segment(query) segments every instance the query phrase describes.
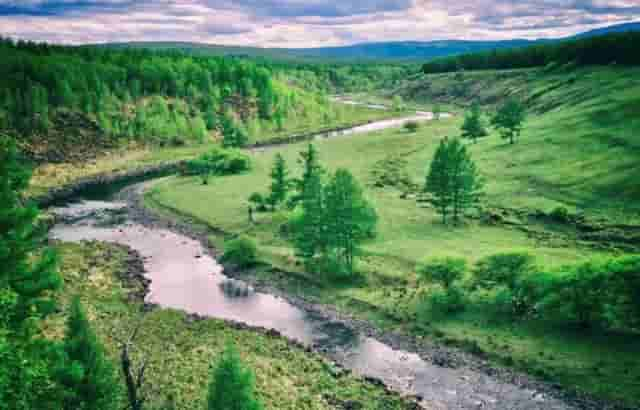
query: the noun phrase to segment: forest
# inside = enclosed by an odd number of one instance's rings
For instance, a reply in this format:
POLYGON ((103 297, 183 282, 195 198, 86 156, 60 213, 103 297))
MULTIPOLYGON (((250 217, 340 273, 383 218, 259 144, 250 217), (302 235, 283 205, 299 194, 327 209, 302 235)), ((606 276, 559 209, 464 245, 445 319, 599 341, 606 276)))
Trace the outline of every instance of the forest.
POLYGON ((581 66, 618 64, 622 65, 633 66, 640 64, 640 56, 637 52, 636 48, 640 38, 640 32, 627 32, 625 33, 615 33, 582 39, 564 41, 559 43, 534 45, 527 47, 474 53, 438 59, 423 64, 423 70, 425 74, 450 72, 463 70, 516 69, 548 66, 549 64, 581 66))
MULTIPOLYGON (((107 146, 133 142, 163 146, 179 146, 225 139, 225 145, 244 146, 250 138, 257 139, 263 134, 297 130, 302 127, 327 126, 349 120, 356 114, 344 107, 330 104, 328 94, 350 89, 372 88, 372 82, 396 81, 407 73, 408 67, 342 66, 271 63, 240 58, 192 56, 179 51, 155 51, 140 49, 115 49, 92 47, 65 47, 5 39, 0 41, 0 53, 3 63, 0 69, 0 99, 3 103, 0 112, 0 129, 18 138, 26 152, 40 150, 50 134, 63 134, 61 143, 69 143, 67 134, 77 132, 77 128, 94 128, 97 135, 91 142, 107 146)), ((32 156, 37 160, 49 161, 56 158, 32 156)), ((80 144, 87 143, 86 134, 78 138, 80 144)))

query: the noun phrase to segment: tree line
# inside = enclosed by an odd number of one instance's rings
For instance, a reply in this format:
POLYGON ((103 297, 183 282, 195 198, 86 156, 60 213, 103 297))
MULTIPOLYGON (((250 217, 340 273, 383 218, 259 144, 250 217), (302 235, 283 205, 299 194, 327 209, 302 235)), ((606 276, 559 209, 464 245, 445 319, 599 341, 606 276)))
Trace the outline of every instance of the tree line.
MULTIPOLYGON (((43 335, 42 322, 59 308, 56 291, 63 285, 58 272, 58 261, 54 252, 46 246, 47 233, 38 219, 38 209, 25 201, 23 194, 29 183, 30 173, 24 166, 24 161, 12 140, 3 136, 0 140, 0 262, 3 268, 0 272, 0 408, 10 410, 118 410, 125 408, 132 410, 145 410, 147 397, 143 391, 145 365, 135 366, 129 355, 129 348, 137 331, 127 340, 121 342, 120 372, 115 361, 106 354, 105 348, 93 329, 79 297, 74 297, 68 309, 64 337, 59 342, 43 335)), ((244 366, 237 351, 232 345, 228 345, 211 372, 206 410, 259 410, 263 408, 257 395, 252 371, 244 366)), ((175 404, 168 401, 163 410, 173 409, 175 404)))
POLYGON ((625 32, 559 42, 540 44, 519 48, 496 50, 466 54, 450 57, 437 59, 423 64, 423 72, 427 74, 459 71, 460 70, 511 69, 541 67, 557 65, 573 64, 579 66, 616 64, 634 66, 640 64, 640 55, 637 51, 637 45, 640 40, 640 32, 625 32))
POLYGON ((94 119, 107 134, 128 139, 154 140, 163 143, 181 143, 204 140, 210 132, 218 132, 233 139, 236 145, 244 141, 238 134, 246 134, 250 124, 275 124, 280 127, 286 119, 298 111, 313 112, 316 105, 324 102, 317 95, 300 92, 276 80, 272 66, 234 58, 189 56, 178 52, 164 52, 134 49, 119 50, 95 47, 66 47, 12 40, 0 38, 0 58, 4 62, 0 67, 0 129, 21 135, 46 132, 51 125, 51 120, 59 110, 79 111, 94 119))

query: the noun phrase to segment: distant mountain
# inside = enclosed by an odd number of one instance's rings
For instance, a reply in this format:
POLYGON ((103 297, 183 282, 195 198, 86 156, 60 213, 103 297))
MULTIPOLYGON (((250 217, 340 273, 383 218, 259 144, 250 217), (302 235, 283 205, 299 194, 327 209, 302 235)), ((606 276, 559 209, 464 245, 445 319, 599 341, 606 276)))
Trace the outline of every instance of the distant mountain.
POLYGON ((573 38, 581 38, 590 37, 608 34, 613 33, 617 33, 633 31, 640 31, 640 22, 634 22, 632 23, 628 23, 610 26, 589 31, 573 36, 573 38))
POLYGON ((615 32, 640 31, 640 22, 616 25, 597 29, 566 38, 538 40, 515 39, 511 40, 494 41, 445 40, 422 42, 415 41, 393 42, 367 43, 335 47, 313 48, 267 48, 217 45, 180 42, 140 42, 111 44, 103 45, 110 47, 126 47, 160 49, 179 50, 201 55, 225 55, 243 57, 257 57, 280 60, 313 61, 423 61, 435 58, 480 51, 520 47, 569 39, 591 37, 615 32))

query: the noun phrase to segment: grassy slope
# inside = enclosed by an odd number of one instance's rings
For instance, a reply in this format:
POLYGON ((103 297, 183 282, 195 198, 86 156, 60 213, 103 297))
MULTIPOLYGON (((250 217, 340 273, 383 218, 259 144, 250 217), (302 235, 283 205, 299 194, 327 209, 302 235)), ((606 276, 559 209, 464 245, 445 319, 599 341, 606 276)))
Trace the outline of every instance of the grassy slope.
POLYGON ((547 73, 541 70, 494 71, 431 75, 410 82, 396 92, 420 101, 438 101, 466 106, 474 99, 486 107, 492 107, 508 95, 514 95, 524 100, 532 112, 518 148, 504 147, 496 139, 476 149, 476 158, 484 164, 501 164, 501 166, 484 166, 483 171, 490 184, 491 199, 508 206, 548 208, 563 202, 572 208, 623 220, 640 219, 640 164, 638 160, 640 141, 637 137, 640 131, 640 68, 594 67, 565 72, 561 70, 547 73))
MULTIPOLYGON (((183 312, 158 309, 146 314, 136 347, 146 356, 148 381, 152 389, 150 407, 161 404, 165 397, 173 395, 179 409, 204 409, 210 364, 216 359, 227 341, 234 341, 241 353, 243 360, 255 370, 258 393, 268 409, 329 409, 342 408, 335 403, 351 401, 362 403, 364 409, 408 409, 398 398, 353 376, 333 377, 330 365, 317 355, 290 346, 283 339, 252 331, 234 329, 218 320, 189 321, 183 312)), ((140 319, 140 304, 127 302, 127 295, 135 289, 118 279, 118 273, 125 269, 126 252, 122 248, 100 243, 58 244, 62 259, 62 273, 65 285, 60 298, 63 312, 68 305, 73 294, 80 296, 91 320, 113 359, 118 360, 114 338, 124 338, 140 319)), ((61 337, 64 327, 64 314, 58 314, 47 323, 46 332, 52 337, 61 337)))
MULTIPOLYGON (((461 103, 473 97, 489 105, 508 93, 515 93, 530 100, 533 110, 521 140, 516 146, 507 146, 494 135, 469 148, 488 182, 486 202, 493 205, 550 210, 559 205, 626 221, 638 218, 640 190, 637 158, 638 144, 632 137, 640 131, 640 124, 635 116, 640 86, 638 69, 593 68, 575 72, 545 74, 535 71, 469 73, 462 75, 466 91, 457 96, 447 94, 448 87, 460 82, 453 74, 429 78, 431 91, 424 93, 446 103, 461 103)), ((540 264, 547 266, 573 262, 593 255, 594 251, 567 243, 538 243, 518 230, 474 224, 452 230, 441 226, 433 209, 419 209, 413 201, 402 200, 398 190, 368 188, 367 192, 380 214, 379 236, 365 247, 365 255, 359 268, 368 274, 366 284, 329 289, 312 286, 306 280, 273 277, 267 272, 255 273, 267 281, 284 281, 285 286, 377 321, 382 325, 413 331, 416 296, 420 289, 413 271, 416 262, 426 257, 447 254, 463 256, 472 262, 483 256, 515 248, 524 248, 535 254, 540 264)), ((468 314, 460 317, 433 324, 432 332, 449 342, 473 344, 498 359, 503 358, 517 366, 551 378, 570 387, 576 386, 604 397, 640 402, 640 368, 631 366, 640 353, 630 337, 608 335, 605 339, 534 323, 515 326, 468 314)), ((246 199, 252 191, 265 191, 268 184, 268 172, 274 152, 255 154, 253 171, 246 175, 217 179, 207 188, 194 179, 173 178, 159 184, 149 196, 149 203, 193 216, 209 225, 234 233, 245 232, 258 239, 263 260, 291 270, 298 270, 290 247, 277 233, 286 215, 261 215, 258 224, 251 226, 247 223, 246 199)), ((400 130, 390 130, 365 136, 317 142, 322 158, 329 168, 348 167, 361 181, 367 181, 374 163, 392 153, 409 153, 409 172, 416 182, 421 181, 440 137, 457 134, 462 119, 458 118, 429 124, 413 135, 400 130)), ((280 150, 292 167, 302 145, 285 147, 280 150)), ((220 244, 221 238, 213 237, 215 243, 220 244)))

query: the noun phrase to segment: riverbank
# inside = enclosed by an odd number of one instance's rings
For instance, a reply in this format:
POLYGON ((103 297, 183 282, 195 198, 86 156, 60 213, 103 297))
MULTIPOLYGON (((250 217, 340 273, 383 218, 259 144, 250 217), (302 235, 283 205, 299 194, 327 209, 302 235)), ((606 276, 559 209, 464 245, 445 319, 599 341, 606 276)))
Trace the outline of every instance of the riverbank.
MULTIPOLYGON (((268 408, 293 410, 378 409, 411 410, 417 406, 388 391, 378 383, 357 377, 311 350, 280 336, 276 332, 227 321, 207 319, 170 309, 161 309, 143 302, 148 289, 140 255, 122 246, 96 242, 66 243, 55 243, 61 257, 61 273, 65 286, 59 297, 61 312, 65 312, 73 295, 79 295, 99 336, 104 342, 112 360, 118 361, 117 340, 125 338, 138 323, 142 323, 135 345, 135 361, 145 360, 147 364, 147 390, 151 409, 166 404, 167 399, 172 398, 178 410, 204 409, 210 368, 228 341, 234 341, 244 361, 255 371, 258 394, 268 408)), ((64 328, 65 314, 59 312, 47 322, 45 331, 50 337, 60 338, 64 328)))
MULTIPOLYGON (((501 382, 516 385, 529 391, 542 402, 549 397, 559 398, 573 408, 584 409, 633 409, 625 404, 598 399, 591 395, 545 379, 545 373, 539 373, 535 376, 521 372, 531 364, 504 366, 506 356, 496 354, 473 340, 457 339, 425 329, 412 328, 405 318, 396 317, 374 305, 367 304, 347 297, 327 297, 337 289, 327 287, 325 283, 313 280, 303 273, 288 271, 266 264, 262 264, 254 269, 241 270, 229 265, 224 266, 226 275, 249 283, 259 291, 277 295, 284 298, 292 304, 315 315, 319 315, 340 323, 390 346, 394 349, 416 353, 424 360, 443 368, 458 369, 467 369, 484 374, 501 382)), ((208 225, 203 221, 157 203, 147 194, 145 202, 140 199, 141 191, 131 192, 128 197, 137 213, 137 221, 178 231, 185 235, 197 239, 207 246, 213 255, 217 255, 224 239, 235 235, 208 225)))

